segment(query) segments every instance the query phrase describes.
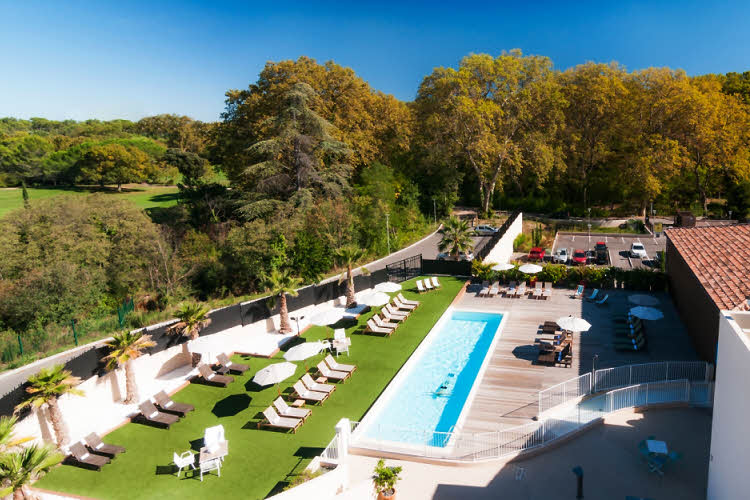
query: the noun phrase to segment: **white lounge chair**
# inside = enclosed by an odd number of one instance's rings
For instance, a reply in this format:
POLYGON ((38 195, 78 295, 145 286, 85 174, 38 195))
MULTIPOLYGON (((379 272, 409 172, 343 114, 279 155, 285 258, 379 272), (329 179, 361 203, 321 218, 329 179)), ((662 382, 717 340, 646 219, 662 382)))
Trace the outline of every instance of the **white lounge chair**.
POLYGON ((386 320, 390 323, 396 322, 400 322, 406 319, 406 315, 396 314, 391 314, 387 309, 383 308, 381 311, 381 313, 385 319, 386 320))
POLYGON ((397 296, 402 303, 406 305, 410 305, 417 306, 421 303, 419 301, 409 300, 405 298, 401 292, 400 291, 398 295, 397 296))
POLYGON ((488 294, 489 297, 493 297, 497 295, 499 292, 498 282, 495 282, 491 287, 488 294))
POLYGON ((329 353, 324 359, 327 365, 333 370, 345 372, 352 372, 356 370, 356 365, 343 364, 337 363, 329 353))
POLYGON ((284 417, 300 419, 304 421, 311 413, 311 410, 307 409, 301 408, 290 407, 283 398, 279 396, 273 403, 280 416, 284 417))
POLYGON ((298 418, 282 417, 277 414, 273 407, 268 407, 263 413, 267 422, 262 421, 258 423, 258 427, 271 427, 288 430, 292 430, 295 434, 297 429, 303 422, 303 420, 298 418))
POLYGON ((422 280, 417 280, 416 283, 417 289, 419 293, 423 293, 427 291, 427 290, 423 284, 422 280))
POLYGON ((343 372, 331 370, 322 360, 316 366, 321 375, 325 377, 330 380, 344 381, 351 376, 351 372, 343 372))
POLYGON ((321 384, 314 381, 310 375, 306 373, 301 379, 302 383, 309 389, 318 392, 331 393, 336 390, 336 386, 331 384, 321 384))
POLYGON ((385 328, 378 326, 372 318, 367 321, 367 325, 366 332, 374 333, 377 334, 381 334, 389 336, 395 331, 393 328, 385 328))
POLYGON ((424 286, 427 291, 434 290, 435 287, 431 283, 429 278, 425 279, 423 281, 424 286))
POLYGON ((482 297, 483 296, 488 296, 490 291, 491 286, 489 281, 483 281, 480 290, 478 294, 478 296, 482 297))
POLYGON ((178 467, 177 476, 179 478, 182 469, 190 467, 195 471, 195 460, 194 455, 192 451, 188 450, 179 455, 175 452, 173 452, 173 463, 178 467))
POLYGON ((373 315, 372 319, 378 327, 383 328, 389 329, 393 329, 397 328, 398 324, 396 323, 388 322, 381 319, 379 315, 373 315))
POLYGON ((431 279, 432 285, 436 288, 440 288, 441 286, 441 284, 439 282, 437 277, 432 277, 431 279))
POLYGON ((303 399, 309 401, 318 402, 322 404, 329 396, 329 394, 315 391, 308 390, 299 380, 293 385, 294 392, 299 399, 303 399))
POLYGON ((396 307, 391 304, 386 304, 384 307, 385 310, 393 316, 398 317, 402 317, 405 319, 409 316, 410 312, 411 311, 399 311, 396 307))
POLYGON ((393 299, 393 303, 396 309, 401 310, 411 311, 415 309, 416 309, 417 305, 411 305, 403 303, 398 297, 394 297, 393 299))

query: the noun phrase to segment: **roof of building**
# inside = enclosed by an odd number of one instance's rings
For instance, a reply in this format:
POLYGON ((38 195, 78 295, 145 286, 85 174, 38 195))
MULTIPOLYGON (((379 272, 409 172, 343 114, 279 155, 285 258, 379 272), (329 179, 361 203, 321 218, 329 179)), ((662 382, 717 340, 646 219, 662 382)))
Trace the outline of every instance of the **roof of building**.
POLYGON ((665 233, 718 307, 723 310, 741 309, 745 307, 747 298, 750 297, 750 224, 738 224, 730 226, 718 226, 668 229, 665 233))

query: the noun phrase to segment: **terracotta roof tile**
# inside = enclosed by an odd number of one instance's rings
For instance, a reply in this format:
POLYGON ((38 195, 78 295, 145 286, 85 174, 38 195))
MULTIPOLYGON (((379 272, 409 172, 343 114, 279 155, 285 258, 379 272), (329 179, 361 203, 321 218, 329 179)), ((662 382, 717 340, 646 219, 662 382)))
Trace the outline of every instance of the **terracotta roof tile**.
POLYGON ((694 273, 712 299, 720 309, 731 310, 745 305, 746 298, 750 296, 750 223, 740 225, 700 227, 690 228, 674 228, 666 230, 666 235, 694 273))

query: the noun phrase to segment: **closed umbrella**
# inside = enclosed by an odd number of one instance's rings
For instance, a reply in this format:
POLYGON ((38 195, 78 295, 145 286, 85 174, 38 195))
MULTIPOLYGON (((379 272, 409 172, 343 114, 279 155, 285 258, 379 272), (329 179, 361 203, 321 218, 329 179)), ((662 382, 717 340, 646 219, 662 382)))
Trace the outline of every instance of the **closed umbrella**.
POLYGON ((392 282, 384 282, 377 284, 374 288, 376 291, 392 293, 402 290, 402 285, 392 282))
POLYGON ((519 268, 519 271, 526 274, 534 274, 539 272, 543 270, 544 269, 540 266, 535 264, 525 264, 519 268))
POLYGON ((658 309, 650 307, 638 306, 630 309, 630 314, 644 320, 658 320, 664 317, 663 313, 658 309))
POLYGON ((500 263, 492 267, 492 270, 497 271, 505 271, 516 268, 515 267, 515 266, 509 263, 500 263))
POLYGON ((283 356, 287 361, 301 361, 318 354, 323 350, 324 346, 321 342, 305 342, 289 349, 283 356))
POLYGON ((258 371, 253 378, 253 382, 261 386, 265 386, 279 383, 294 374, 297 367, 293 363, 283 362, 268 366, 258 371))
POLYGON ((584 319, 571 316, 567 316, 565 317, 561 317, 556 320, 556 323, 564 330, 574 331, 579 332, 584 332, 590 330, 591 324, 584 319))
POLYGON ((344 318, 345 313, 345 309, 340 307, 335 308, 331 309, 320 312, 312 316, 310 320, 311 324, 318 326, 325 326, 334 324, 340 321, 344 318))
POLYGON ((659 304, 659 300, 655 297, 647 295, 641 294, 635 294, 628 297, 629 302, 639 306, 653 306, 659 304))
POLYGON ((363 296, 362 298, 358 299, 358 303, 373 307, 374 306, 381 306, 386 304, 390 302, 391 298, 390 296, 383 292, 374 292, 363 296))

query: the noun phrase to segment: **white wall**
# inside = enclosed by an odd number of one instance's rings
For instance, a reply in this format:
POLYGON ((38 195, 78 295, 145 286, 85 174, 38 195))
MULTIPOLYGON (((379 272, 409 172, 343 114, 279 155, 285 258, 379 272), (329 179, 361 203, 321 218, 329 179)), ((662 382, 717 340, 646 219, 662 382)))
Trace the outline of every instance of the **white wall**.
POLYGON ((513 252, 513 242, 518 235, 522 233, 523 229, 523 216, 520 212, 515 221, 513 222, 504 235, 490 252, 484 260, 484 262, 493 263, 507 263, 511 259, 513 252))
POLYGON ((340 492, 346 488, 348 481, 348 468, 347 464, 341 464, 334 469, 293 488, 268 498, 275 500, 329 500, 334 498, 340 492))
POLYGON ((711 455, 709 465, 708 500, 732 500, 747 497, 747 472, 750 468, 750 433, 747 429, 750 412, 750 398, 747 393, 750 380, 750 340, 747 333, 743 332, 735 321, 729 320, 724 316, 730 315, 741 323, 750 324, 750 313, 724 312, 720 318, 719 335, 711 442, 711 455))

